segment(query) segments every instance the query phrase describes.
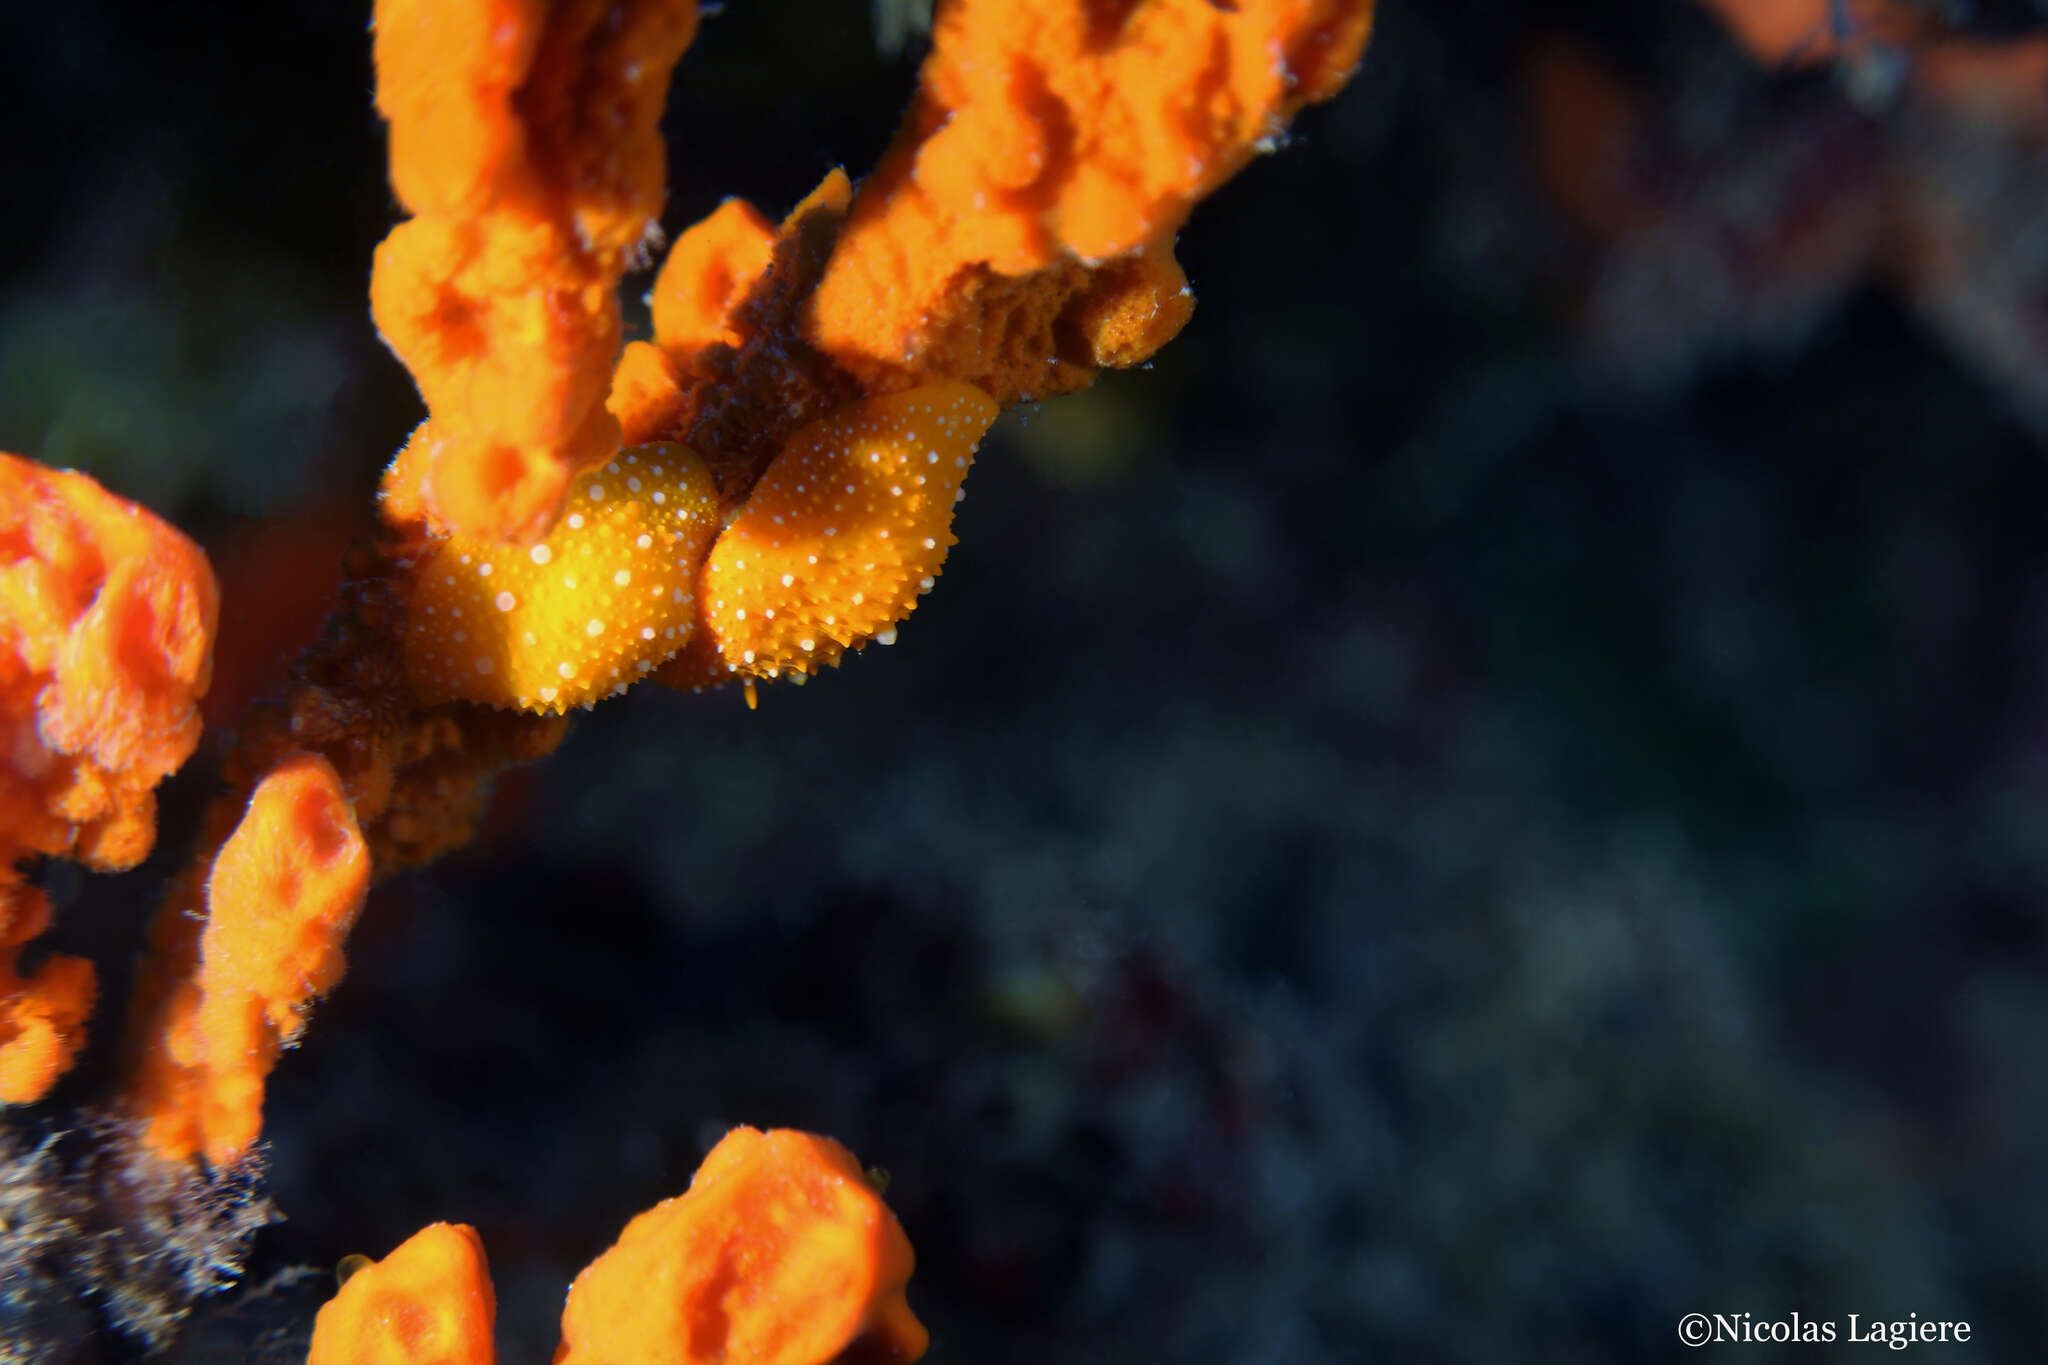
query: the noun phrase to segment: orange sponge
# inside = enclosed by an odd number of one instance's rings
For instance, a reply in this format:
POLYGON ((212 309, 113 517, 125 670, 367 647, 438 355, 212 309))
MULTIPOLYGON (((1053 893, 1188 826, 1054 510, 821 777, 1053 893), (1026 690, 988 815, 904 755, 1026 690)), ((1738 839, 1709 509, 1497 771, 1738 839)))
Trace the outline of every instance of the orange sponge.
POLYGON ((218 615, 217 586, 204 556, 189 540, 133 503, 114 497, 82 473, 50 470, 17 456, 0 454, 0 970, 0 1103, 31 1103, 47 1093, 81 1047, 97 987, 93 968, 81 958, 53 955, 27 978, 15 970, 20 948, 43 929, 50 915, 46 899, 21 879, 16 863, 33 855, 71 856, 104 871, 130 867, 147 855, 155 833, 154 787, 190 755, 201 733, 198 703, 209 685, 218 615))
POLYGON ((20 947, 47 926, 50 906, 40 890, 24 884, 0 852, 0 1104, 25 1104, 41 1099, 70 1066, 84 1040, 84 1027, 97 997, 97 977, 90 961, 63 953, 50 955, 26 978, 14 969, 20 947))
POLYGON ((335 1298, 319 1309, 307 1365, 493 1365, 495 1300, 480 1240, 470 1226, 438 1223, 421 1230, 380 1261, 371 1262, 348 1277, 335 1298))
POLYGON ((619 444, 619 428, 604 402, 621 341, 617 280, 655 227, 665 181, 665 153, 657 130, 671 69, 695 32, 695 0, 574 0, 546 6, 531 0, 379 0, 375 12, 379 107, 392 124, 392 181, 415 218, 396 227, 377 251, 371 291, 372 313, 384 337, 411 369, 430 410, 437 439, 426 451, 426 468, 386 507, 396 517, 483 539, 531 543, 551 528, 574 475, 606 459, 619 444))
POLYGON ((893 148, 862 189, 805 320, 807 339, 875 391, 943 377, 975 383, 1005 405, 1083 387, 1097 366, 1141 361, 1184 324, 1193 305, 1169 249, 1191 207, 1281 135, 1300 105, 1336 94, 1360 58, 1371 25, 1374 0, 1144 0, 1107 6, 1092 0, 962 0, 940 8, 918 95, 893 148), (1150 258, 1136 270, 1120 264, 1128 258, 1150 258))
POLYGON ((345 964, 341 949, 367 890, 371 864, 356 819, 333 766, 325 758, 303 753, 284 758, 258 785, 241 820, 215 857, 206 884, 206 916, 195 977, 172 984, 162 1027, 150 1035, 136 1086, 148 1145, 165 1158, 186 1160, 200 1154, 217 1167, 244 1156, 260 1132, 264 1085, 280 1050, 296 1041, 312 1003, 340 980, 345 964))
POLYGON ((914 1260, 908 1240, 847 1149, 831 1140, 788 1130, 762 1131, 741 1127, 730 1132, 703 1161, 688 1192, 634 1218, 613 1247, 584 1270, 570 1290, 554 1365, 704 1365, 743 1361, 753 1365, 824 1365, 854 1347, 864 1361, 913 1361, 923 1354, 929 1337, 903 1298, 914 1260))

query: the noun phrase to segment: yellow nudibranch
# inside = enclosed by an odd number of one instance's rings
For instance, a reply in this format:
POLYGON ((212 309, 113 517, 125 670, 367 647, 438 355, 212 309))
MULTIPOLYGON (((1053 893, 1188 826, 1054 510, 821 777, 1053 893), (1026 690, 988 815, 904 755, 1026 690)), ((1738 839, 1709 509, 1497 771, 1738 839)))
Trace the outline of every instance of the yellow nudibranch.
POLYGON ((664 680, 683 685, 705 685, 726 680, 808 675, 871 638, 892 643, 896 626, 932 586, 955 539, 951 530, 953 509, 980 439, 1000 410, 994 400, 971 384, 943 383, 858 401, 804 427, 791 437, 711 551, 700 588, 700 641, 664 680))
POLYGON ((946 383, 860 400, 796 431, 727 526, 719 528, 716 490, 702 460, 682 445, 662 443, 632 447, 572 485, 565 516, 546 540, 528 549, 450 536, 427 551, 417 567, 405 635, 406 667, 416 689, 431 701, 457 699, 532 711, 560 711, 617 693, 690 645, 661 678, 683 688, 792 675, 798 680, 872 638, 893 642, 894 628, 933 585, 953 540, 952 513, 980 438, 1000 410, 988 395, 968 384, 946 383))
POLYGON ((621 691, 683 647, 694 621, 696 576, 719 526, 715 485, 701 458, 680 444, 658 443, 630 448, 573 482, 563 518, 546 539, 528 548, 451 536, 430 549, 417 567, 405 632, 405 664, 416 689, 431 700, 458 699, 532 711, 562 711, 621 691))

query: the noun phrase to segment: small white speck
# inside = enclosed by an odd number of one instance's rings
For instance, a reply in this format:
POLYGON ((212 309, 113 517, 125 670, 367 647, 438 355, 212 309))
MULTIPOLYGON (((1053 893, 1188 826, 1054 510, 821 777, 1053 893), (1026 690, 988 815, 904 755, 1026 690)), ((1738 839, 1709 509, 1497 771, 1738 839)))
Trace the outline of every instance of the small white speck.
POLYGON ((629 570, 621 569, 614 572, 613 581, 616 586, 627 586, 631 580, 631 574, 629 570))
POLYGON ((566 662, 559 662, 556 670, 559 676, 565 680, 572 678, 574 674, 573 666, 566 662))
POLYGON ((635 543, 637 548, 644 549, 650 548, 652 543, 651 536, 645 533, 641 533, 636 539, 635 543))
POLYGON ((568 526, 572 529, 581 529, 585 523, 585 519, 581 513, 571 513, 566 520, 568 526))
POLYGON ((550 547, 545 544, 540 544, 532 547, 529 553, 532 562, 538 565, 544 565, 550 562, 552 555, 550 547))
POLYGON ((666 499, 665 491, 657 490, 652 494, 651 501, 658 506, 665 505, 666 499))
POLYGON ((510 591, 501 591, 494 600, 495 607, 502 612, 509 612, 516 606, 516 599, 510 591))
POLYGON ((880 632, 875 637, 876 641, 885 646, 893 645, 897 639, 896 627, 892 626, 880 632))
POLYGON ((735 610, 735 620, 742 621, 746 620, 746 610, 743 608, 735 610))
POLYGON ((781 576, 781 583, 785 588, 794 586, 795 578, 793 574, 786 573, 781 576))
POLYGON ((814 640, 806 638, 799 641, 800 648, 806 652, 810 652, 815 648, 815 644, 814 640))
POLYGON ((651 627, 642 627, 640 634, 643 640, 652 641, 655 637, 655 630, 651 627))
POLYGON ((932 537, 926 537, 923 543, 926 550, 931 550, 936 549, 937 545, 936 539, 932 537))
POLYGON ((562 581, 565 588, 573 589, 578 586, 578 577, 573 573, 565 574, 562 581))
POLYGON ((855 592, 851 598, 851 603, 856 606, 862 605, 865 600, 865 596, 864 592, 855 592))
POLYGON ((558 689, 549 686, 540 688, 538 692, 539 699, 545 703, 552 703, 558 695, 558 689))
POLYGON ((491 575, 493 571, 493 564, 486 562, 478 566, 477 572, 480 577, 487 577, 491 575))
POLYGON ((751 650, 747 650, 743 652, 743 661, 748 664, 752 664, 755 659, 755 651, 751 650))
POLYGON ((603 634, 604 624, 600 619, 592 618, 586 624, 586 634, 593 637, 603 634))
POLYGON ((604 496, 604 491, 602 486, 598 484, 592 484, 587 491, 587 497, 593 501, 602 501, 604 496))

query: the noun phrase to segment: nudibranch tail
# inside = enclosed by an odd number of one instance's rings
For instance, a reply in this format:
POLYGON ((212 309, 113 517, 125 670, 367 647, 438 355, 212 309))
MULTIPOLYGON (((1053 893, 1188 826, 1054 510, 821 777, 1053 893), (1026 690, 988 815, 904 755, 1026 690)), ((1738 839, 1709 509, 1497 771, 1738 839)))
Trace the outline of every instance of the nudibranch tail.
POLYGON ((705 565, 701 589, 701 626, 710 637, 691 652, 705 664, 700 677, 667 679, 688 686, 741 678, 805 676, 872 638, 893 643, 895 627, 933 584, 955 539, 950 528, 954 509, 980 439, 1000 410, 988 395, 969 384, 943 383, 858 401, 798 430, 763 474, 744 506, 718 538, 705 565))
POLYGON ((696 621, 695 589, 700 568, 718 530, 717 492, 703 460, 680 444, 657 443, 621 450, 609 463, 574 480, 562 520, 544 541, 527 548, 452 536, 438 543, 418 562, 405 632, 406 667, 416 690, 429 701, 457 699, 531 711, 562 711, 623 690, 683 647, 696 621))

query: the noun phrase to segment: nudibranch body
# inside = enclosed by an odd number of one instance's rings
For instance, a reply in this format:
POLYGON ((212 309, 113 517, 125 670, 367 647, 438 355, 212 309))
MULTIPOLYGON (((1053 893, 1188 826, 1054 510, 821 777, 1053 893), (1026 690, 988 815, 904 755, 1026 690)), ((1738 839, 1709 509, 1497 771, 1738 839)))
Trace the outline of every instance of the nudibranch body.
POLYGON ((562 711, 622 690, 682 648, 694 624, 696 576, 718 528, 717 492, 702 459, 680 444, 660 443, 631 448, 573 482, 563 518, 548 538, 528 548, 452 536, 436 544, 418 564, 405 635, 406 667, 416 689, 429 700, 458 699, 532 711, 562 711))
POLYGON ((932 585, 952 544, 951 518, 979 440, 1000 410, 989 396, 971 385, 950 382, 857 401, 797 431, 764 473, 746 503, 716 541, 704 570, 700 595, 702 640, 665 680, 684 686, 793 674, 799 680, 872 637, 891 643, 894 629, 932 585))

